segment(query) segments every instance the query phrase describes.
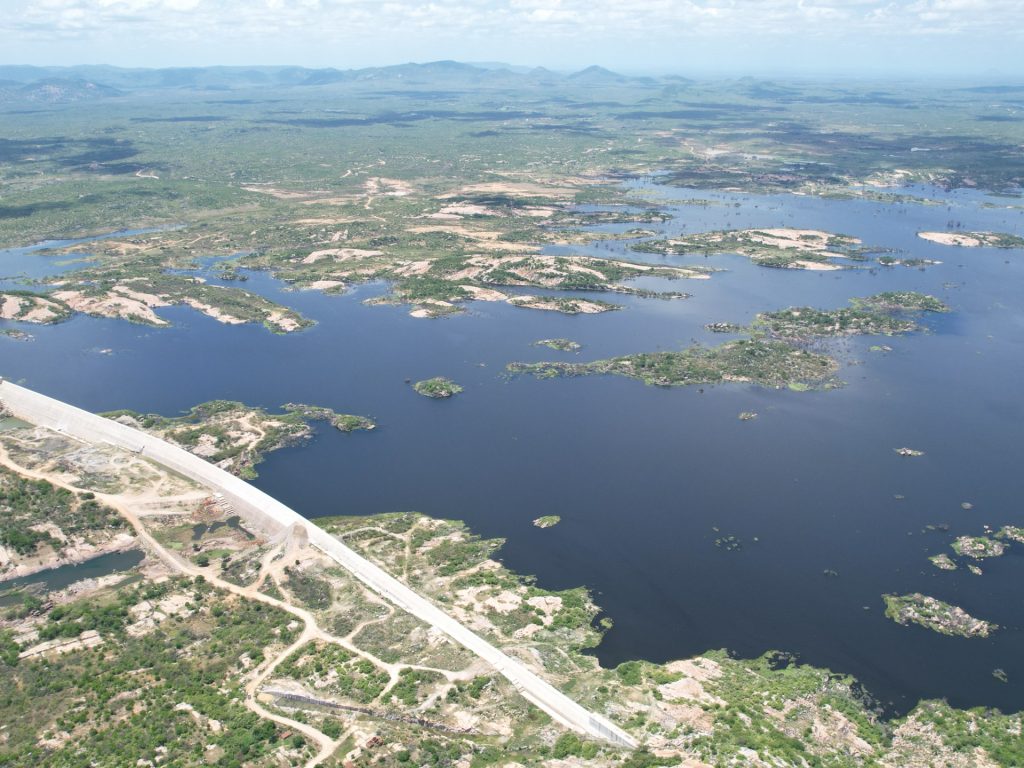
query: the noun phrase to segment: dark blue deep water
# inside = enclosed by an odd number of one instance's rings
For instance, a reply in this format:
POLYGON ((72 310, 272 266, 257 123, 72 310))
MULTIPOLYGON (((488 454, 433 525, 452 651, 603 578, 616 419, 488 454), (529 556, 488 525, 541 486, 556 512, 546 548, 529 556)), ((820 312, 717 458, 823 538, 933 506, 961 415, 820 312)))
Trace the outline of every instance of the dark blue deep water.
MULTIPOLYGON (((1022 200, 918 189, 933 205, 693 192, 637 183, 645 196, 662 196, 678 218, 657 228, 671 234, 723 228, 786 226, 831 230, 944 263, 923 269, 900 267, 821 272, 762 269, 737 256, 713 256, 706 263, 726 269, 709 280, 645 284, 694 294, 681 302, 611 296, 627 307, 620 312, 574 317, 476 302, 465 315, 435 321, 412 319, 403 308, 362 305, 383 287, 361 287, 342 297, 286 292, 269 275, 255 274, 244 286, 292 305, 319 323, 305 333, 277 337, 258 327, 226 327, 183 307, 160 311, 175 327, 157 330, 83 316, 55 327, 23 326, 36 338, 27 342, 0 337, 0 374, 91 410, 127 408, 173 414, 210 398, 230 398, 272 408, 286 402, 306 402, 377 418, 381 428, 365 435, 323 429, 314 442, 270 456, 255 483, 309 517, 407 510, 465 520, 479 535, 504 537, 503 561, 552 589, 587 584, 615 624, 596 653, 606 665, 638 657, 661 661, 724 647, 746 657, 777 649, 798 653, 802 661, 856 675, 879 700, 901 711, 925 697, 945 697, 955 704, 1024 708, 1024 545, 983 563, 984 575, 938 571, 926 558, 947 549, 956 535, 981 533, 984 525, 1024 524, 1024 400, 1024 251, 946 248, 917 238, 919 230, 944 230, 951 220, 969 229, 1024 233, 1022 200), (908 288, 940 296, 955 311, 927 320, 931 332, 892 339, 857 338, 830 345, 844 360, 841 391, 801 393, 739 385, 665 390, 612 376, 562 380, 507 379, 503 369, 510 360, 587 359, 725 340, 703 330, 706 321, 748 322, 757 311, 794 305, 841 306, 850 297, 908 288), (988 639, 952 638, 885 620, 881 595, 917 591, 943 599, 1004 627, 988 639), (447 375, 465 386, 464 394, 440 403, 416 395, 405 381, 447 375), (585 345, 576 356, 533 346, 534 340, 566 336, 585 345), (544 513, 562 516, 559 527, 539 531, 530 521, 544 513), (713 540, 730 534, 744 542, 740 551, 718 549, 713 540), (927 452, 922 458, 900 458, 892 450, 903 445, 927 452), (684 198, 711 198, 721 205, 689 206, 684 198), (946 533, 924 533, 925 525, 949 523, 946 533), (996 666, 1008 672, 1008 685, 992 677, 996 666), (758 411, 755 421, 737 420, 740 411, 758 411), (868 351, 872 344, 889 344, 890 353, 868 351)), ((0 251, 0 275, 38 275, 32 252, 0 251)), ((574 249, 606 256, 623 247, 615 244, 574 249)), ((637 255, 646 260, 685 263, 704 259, 637 255)))

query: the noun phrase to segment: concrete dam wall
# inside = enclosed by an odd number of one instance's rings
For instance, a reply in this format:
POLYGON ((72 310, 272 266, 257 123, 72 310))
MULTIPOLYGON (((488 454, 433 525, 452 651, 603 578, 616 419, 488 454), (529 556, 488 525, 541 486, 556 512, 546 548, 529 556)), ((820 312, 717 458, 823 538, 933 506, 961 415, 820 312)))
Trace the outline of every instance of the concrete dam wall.
POLYGON ((631 736, 607 719, 586 709, 556 689, 522 664, 468 629, 432 603, 293 510, 254 487, 204 460, 159 438, 0 379, 0 401, 17 417, 89 443, 108 444, 136 453, 189 478, 223 496, 241 516, 262 528, 278 533, 297 525, 307 533, 310 544, 332 558, 369 588, 399 607, 442 631, 458 643, 488 662, 511 682, 522 695, 565 726, 582 733, 626 747, 636 747, 636 742, 631 736))

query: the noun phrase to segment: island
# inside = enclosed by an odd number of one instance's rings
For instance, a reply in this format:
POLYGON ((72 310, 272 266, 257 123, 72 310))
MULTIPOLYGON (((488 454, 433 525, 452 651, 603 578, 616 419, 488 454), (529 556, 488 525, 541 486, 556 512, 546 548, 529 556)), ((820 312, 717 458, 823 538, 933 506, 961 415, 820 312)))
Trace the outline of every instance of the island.
POLYGON ((781 341, 752 339, 731 341, 716 347, 693 346, 678 352, 641 353, 584 363, 545 362, 535 363, 510 363, 507 368, 512 374, 528 374, 541 379, 611 374, 637 379, 649 385, 675 386, 740 382, 748 382, 767 387, 788 387, 799 390, 836 386, 834 375, 838 369, 838 363, 828 356, 793 347, 781 341))
POLYGON ((956 554, 978 559, 1002 556, 1006 550, 1006 544, 1001 541, 984 536, 960 536, 953 542, 952 547, 956 554))
POLYGON ((945 553, 941 553, 930 557, 929 560, 938 568, 942 570, 956 570, 958 566, 957 566, 956 562, 945 553))
POLYGON ((443 377, 436 377, 419 381, 414 384, 414 388, 416 392, 428 398, 441 399, 449 398, 464 391, 462 387, 450 379, 443 377))
POLYGON ((0 320, 13 320, 27 323, 42 324, 54 324, 62 322, 70 318, 73 312, 70 306, 65 302, 49 295, 25 291, 17 291, 8 290, 0 292, 0 320))
POLYGON ((534 346, 544 346, 559 351, 576 351, 580 349, 582 345, 572 340, 563 338, 554 338, 552 339, 544 339, 534 342, 534 346))
POLYGON ((1000 539, 1013 541, 1019 543, 1024 543, 1024 527, 1009 525, 1004 525, 996 534, 996 538, 1000 539))
POLYGON ((1005 233, 971 231, 967 232, 925 232, 918 232, 918 237, 928 241, 944 245, 972 248, 981 247, 990 247, 1007 249, 1024 248, 1024 237, 1005 233))
POLYGON ((905 595, 886 594, 882 596, 886 606, 885 615, 897 623, 904 625, 914 623, 941 634, 964 637, 986 637, 999 628, 996 624, 972 617, 961 608, 919 593, 905 595))
POLYGON ((851 300, 851 307, 829 310, 824 310, 811 307, 799 307, 758 314, 751 328, 777 338, 804 340, 816 336, 875 335, 899 335, 921 330, 921 326, 907 315, 923 313, 946 313, 950 308, 935 297, 915 292, 899 292, 891 291, 851 300))
MULTIPOLYGON (((730 341, 718 346, 695 345, 677 352, 638 353, 584 363, 548 362, 527 363, 513 362, 506 367, 511 374, 529 374, 541 379, 602 374, 622 375, 660 386, 694 385, 730 382, 748 382, 768 387, 787 387, 798 391, 833 388, 840 385, 835 376, 840 364, 833 357, 808 350, 808 343, 817 338, 867 334, 892 335, 922 330, 922 326, 907 316, 916 314, 949 312, 949 307, 935 297, 911 291, 890 291, 851 300, 852 307, 828 310, 805 307, 758 313, 749 329, 727 323, 716 323, 705 326, 713 332, 747 331, 753 338, 730 341)), ((901 455, 918 455, 908 449, 897 449, 901 455)))
POLYGON ((714 231, 673 239, 646 241, 632 246, 634 251, 670 255, 737 253, 747 257, 760 266, 782 268, 830 271, 842 269, 844 265, 835 263, 835 259, 866 260, 865 254, 879 249, 864 249, 859 238, 818 230, 786 228, 714 231))

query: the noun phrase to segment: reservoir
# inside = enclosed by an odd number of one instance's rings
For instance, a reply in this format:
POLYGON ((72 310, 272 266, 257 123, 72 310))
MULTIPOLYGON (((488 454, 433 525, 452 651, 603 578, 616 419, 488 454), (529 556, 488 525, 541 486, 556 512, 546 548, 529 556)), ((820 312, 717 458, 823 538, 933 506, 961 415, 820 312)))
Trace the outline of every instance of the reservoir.
MULTIPOLYGON (((700 264, 723 269, 706 281, 637 280, 637 287, 685 291, 691 298, 671 301, 604 294, 624 310, 577 317, 477 301, 462 315, 436 320, 410 318, 406 308, 362 304, 385 288, 368 284, 338 296, 292 291, 265 273, 251 273, 244 286, 295 308, 318 324, 306 332, 276 336, 257 326, 228 327, 181 306, 156 310, 175 325, 159 329, 79 316, 57 327, 0 323, 32 334, 31 342, 0 337, 0 375, 89 410, 131 409, 172 415, 210 399, 232 399, 269 408, 296 401, 375 418, 379 429, 346 435, 323 425, 314 441, 269 455, 254 484, 309 517, 411 510, 465 521, 479 535, 507 540, 499 555, 510 568, 535 575, 546 589, 587 585, 614 625, 595 652, 605 666, 636 658, 664 661, 723 647, 743 657, 776 649, 857 679, 892 711, 908 711, 919 699, 945 697, 955 706, 1024 707, 1024 545, 981 563, 983 574, 935 569, 927 557, 949 551, 954 537, 1024 523, 1020 387, 1024 377, 1024 251, 942 246, 917 237, 918 231, 973 230, 1024 234, 1024 200, 926 188, 891 190, 925 202, 747 195, 677 189, 637 180, 637 193, 675 216, 665 224, 643 225, 663 237, 721 229, 794 227, 848 234, 903 257, 941 261, 920 269, 867 262, 836 272, 767 269, 735 255, 669 257, 631 252, 627 240, 550 251, 618 256, 671 265, 700 264), (841 360, 844 388, 828 392, 770 390, 742 384, 664 389, 617 377, 543 380, 507 376, 509 361, 580 361, 726 341, 703 327, 708 322, 748 323, 757 312, 804 304, 829 308, 885 290, 916 290, 942 298, 953 311, 924 319, 928 332, 892 338, 856 337, 822 343, 841 360), (935 596, 1002 627, 987 639, 948 637, 884 618, 882 594, 914 592, 935 596), (449 376, 466 390, 445 402, 419 397, 406 381, 449 376), (533 344, 551 337, 581 342, 580 352, 559 352, 533 344), (541 515, 560 515, 560 525, 541 531, 530 522, 541 515), (742 543, 735 551, 714 546, 725 535, 742 543), (923 450, 921 457, 899 457, 894 448, 923 450), (1008 685, 991 676, 996 667, 1006 670, 1008 685)), ((52 258, 19 249, 0 253, 0 276, 54 274, 31 260, 52 258)), ((636 225, 606 225, 597 229, 624 231, 636 225)))

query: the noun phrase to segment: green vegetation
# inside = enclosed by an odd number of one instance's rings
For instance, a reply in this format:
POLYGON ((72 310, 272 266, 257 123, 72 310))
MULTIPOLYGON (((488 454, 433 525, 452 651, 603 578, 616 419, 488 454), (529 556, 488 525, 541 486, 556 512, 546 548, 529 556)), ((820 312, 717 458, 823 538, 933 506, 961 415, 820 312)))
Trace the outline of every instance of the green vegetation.
POLYGON ((1001 539, 1006 539, 1020 543, 1024 543, 1024 528, 1018 526, 1008 525, 1004 525, 996 534, 996 538, 1001 539))
POLYGON ((22 647, 15 640, 13 632, 7 629, 0 630, 0 664, 9 667, 15 667, 20 659, 18 657, 22 647))
POLYGON ((313 754, 300 736, 284 741, 280 727, 251 713, 242 704, 239 657, 260 661, 267 646, 288 641, 288 615, 258 603, 240 601, 200 584, 177 580, 118 591, 105 600, 83 600, 51 611, 44 626, 46 636, 69 637, 89 627, 98 628, 106 641, 100 646, 63 655, 0 666, 0 716, 6 725, 4 742, 0 746, 0 760, 6 766, 69 765, 135 765, 139 759, 184 766, 276 766, 282 750, 296 758, 313 754), (127 634, 128 608, 143 600, 154 600, 176 591, 187 593, 195 611, 180 620, 165 622, 142 636, 127 634))
POLYGON ((595 314, 622 309, 620 305, 596 299, 584 299, 564 297, 538 296, 514 296, 508 301, 515 306, 552 311, 570 315, 583 314, 595 314))
POLYGON ((755 339, 734 341, 715 347, 694 346, 679 352, 661 352, 629 355, 586 363, 513 363, 508 366, 509 372, 531 374, 538 378, 608 374, 620 375, 641 380, 648 384, 662 386, 710 384, 730 382, 749 382, 768 387, 802 385, 811 388, 825 388, 835 385, 834 376, 838 366, 835 360, 826 356, 793 347, 783 342, 755 339))
POLYGON ((714 322, 705 325, 706 330, 715 333, 736 333, 745 332, 747 329, 743 326, 737 324, 725 322, 714 322))
POLYGON ((977 234, 983 234, 984 238, 984 244, 989 247, 1009 249, 1017 249, 1024 248, 1024 237, 1005 233, 974 233, 977 234))
POLYGON ((304 421, 326 421, 339 430, 345 432, 350 432, 360 430, 372 430, 376 428, 376 423, 371 419, 367 417, 344 414, 340 414, 328 408, 300 404, 288 403, 283 406, 283 410, 288 413, 299 413, 304 421))
POLYGON ((255 465, 261 462, 267 453, 308 439, 312 436, 311 421, 327 421, 341 431, 372 430, 377 425, 369 418, 338 413, 328 408, 291 403, 283 405, 283 413, 276 414, 235 401, 216 400, 196 405, 185 415, 172 417, 122 410, 102 414, 108 418, 151 432, 245 478, 256 478, 255 465))
MULTIPOLYGON (((609 181, 662 170, 661 182, 691 188, 789 192, 916 204, 929 202, 881 187, 917 183, 996 190, 1019 188, 1024 177, 1014 122, 989 120, 992 108, 1012 108, 1010 96, 928 86, 898 86, 880 98, 876 84, 779 83, 620 78, 591 82, 574 78, 427 65, 344 74, 301 71, 259 73, 260 85, 238 69, 146 74, 107 70, 119 97, 96 100, 104 82, 87 94, 68 80, 47 105, 27 100, 21 88, 0 87, 0 103, 11 112, 0 167, 7 186, 0 212, 0 246, 142 228, 154 229, 57 250, 63 255, 94 255, 96 261, 62 274, 77 310, 154 323, 153 307, 182 303, 223 319, 263 323, 278 333, 299 330, 311 321, 241 285, 250 270, 267 270, 294 288, 339 293, 354 284, 385 280, 391 301, 411 302, 427 316, 453 312, 483 289, 519 286, 617 291, 645 269, 628 261, 539 255, 537 246, 575 241, 580 226, 664 223, 669 215, 609 181), (944 150, 955 135, 958 151, 894 152, 896 147, 944 150), (614 205, 608 210, 576 210, 576 203, 614 205), (243 98, 215 98, 216 93, 240 87, 243 98)), ((761 263, 778 266, 829 266, 829 260, 863 260, 869 255, 847 235, 786 229, 712 233, 639 246, 657 252, 748 252, 761 263)), ((586 238, 640 236, 638 232, 585 232, 586 238)), ((685 200, 696 207, 721 203, 706 198, 685 200)), ((1010 247, 1014 237, 985 232, 1010 247)), ((516 300, 518 306, 549 306, 516 300)))
POLYGON ((259 295, 236 288, 209 284, 195 277, 160 272, 156 274, 147 273, 144 266, 137 267, 133 264, 130 268, 123 266, 89 268, 75 274, 82 281, 78 284, 63 284, 55 295, 78 311, 97 316, 120 318, 150 326, 166 326, 168 322, 154 313, 152 308, 171 305, 186 305, 227 324, 260 323, 275 333, 289 333, 311 326, 312 322, 293 311, 259 295))
POLYGON ((708 672, 701 687, 718 700, 702 706, 711 718, 711 726, 701 728, 692 741, 692 748, 702 760, 713 765, 744 764, 754 749, 764 763, 791 766, 809 765, 832 766, 876 765, 873 748, 885 749, 890 737, 889 728, 871 708, 871 703, 858 691, 852 678, 798 663, 786 653, 770 652, 756 659, 739 661, 731 659, 724 651, 706 653, 698 660, 699 668, 708 672), (816 723, 828 737, 813 737, 808 734, 816 723))
POLYGON ((91 493, 76 494, 55 486, 44 480, 33 480, 0 467, 0 544, 23 556, 35 554, 41 545, 47 545, 59 551, 69 542, 90 541, 124 528, 125 522, 114 510, 98 502, 91 493))
POLYGON ((332 589, 329 581, 308 572, 294 568, 287 567, 283 570, 287 578, 284 584, 288 591, 306 607, 315 610, 323 610, 331 606, 333 599, 332 589))
POLYGON ((777 338, 802 340, 815 336, 834 336, 859 334, 876 335, 895 335, 920 330, 920 325, 902 315, 911 312, 948 312, 948 307, 936 298, 915 292, 888 292, 851 300, 852 307, 832 310, 823 310, 810 307, 802 307, 758 314, 753 325, 753 329, 777 338))
POLYGON ((537 518, 533 521, 533 525, 539 528, 549 528, 554 526, 561 522, 561 517, 557 515, 546 515, 537 518))
POLYGON ((940 553, 940 554, 929 557, 929 560, 938 568, 942 570, 956 570, 958 566, 946 553, 940 553))
POLYGON ((390 696, 405 706, 410 707, 417 705, 425 696, 423 689, 432 685, 443 679, 438 673, 419 669, 406 668, 401 670, 398 680, 389 692, 390 696))
POLYGON ((438 399, 448 398, 463 391, 462 387, 450 379, 443 377, 436 377, 419 381, 414 384, 414 388, 416 392, 426 397, 438 399))
POLYGON ((594 760, 599 750, 598 745, 591 741, 583 741, 573 732, 562 733, 556 741, 552 749, 552 757, 559 760, 576 757, 586 760, 594 760))
POLYGON ((911 291, 886 291, 864 298, 858 298, 851 300, 855 308, 864 308, 878 311, 895 312, 902 311, 911 312, 915 311, 943 313, 949 311, 949 307, 938 299, 932 296, 911 291))
POLYGON ((389 676, 386 671, 379 669, 369 660, 354 655, 340 646, 319 642, 297 651, 278 667, 276 674, 298 680, 318 690, 326 690, 330 693, 353 701, 360 704, 367 704, 376 700, 389 683, 389 676))
MULTIPOLYGON (((564 665, 567 648, 575 652, 596 645, 607 626, 594 626, 598 610, 587 590, 581 588, 561 591, 544 590, 536 586, 532 577, 519 575, 493 565, 495 554, 504 542, 499 539, 483 539, 471 533, 461 522, 432 519, 413 513, 366 517, 317 518, 317 523, 390 572, 408 573, 410 586, 444 604, 475 613, 486 634, 499 642, 516 637, 516 632, 527 631, 532 641, 564 665)), ((415 647, 420 643, 419 624, 397 615, 388 622, 368 625, 356 636, 357 643, 387 661, 416 659, 425 651, 415 647), (401 650, 403 641, 406 646, 404 657, 401 650)), ((579 666, 589 668, 590 660, 580 656, 579 666)))
POLYGON ((956 554, 978 559, 1002 556, 1006 549, 1006 544, 1001 541, 984 536, 960 536, 953 542, 952 547, 956 554))
POLYGON ((638 211, 620 210, 612 210, 588 212, 561 212, 552 217, 552 226, 569 227, 586 227, 598 225, 639 223, 665 223, 674 217, 666 212, 655 209, 647 209, 638 211))
POLYGON ((764 230, 726 230, 703 233, 676 239, 644 241, 633 246, 633 251, 669 255, 737 253, 749 257, 754 263, 767 267, 831 269, 840 268, 828 262, 836 258, 863 261, 871 251, 860 247, 857 238, 814 230, 781 228, 764 230))
POLYGON ((579 343, 566 338, 556 338, 554 339, 545 339, 534 342, 534 346, 544 346, 559 351, 577 351, 583 346, 579 343))
POLYGON ((948 245, 963 247, 990 247, 1008 249, 1024 248, 1024 238, 1016 235, 1005 233, 970 231, 955 231, 946 233, 930 232, 920 232, 919 237, 928 240, 948 245))
POLYGON ((1019 715, 1007 715, 995 709, 975 708, 967 710, 956 709, 943 702, 931 701, 920 704, 908 719, 934 730, 954 756, 971 761, 980 749, 994 765, 1007 766, 1024 764, 1024 744, 1017 732, 1019 715))
MULTIPOLYGON (((747 79, 710 82, 509 72, 444 64, 377 69, 359 74, 267 69, 149 73, 103 70, 123 96, 67 106, 19 101, 0 83, 6 121, 0 156, 0 240, 5 245, 149 226, 160 229, 51 251, 57 258, 97 257, 35 287, 32 298, 5 290, 2 301, 15 320, 65 318, 75 311, 159 326, 164 305, 187 306, 225 322, 262 323, 277 333, 299 331, 312 321, 261 294, 252 270, 264 270, 293 289, 338 294, 357 284, 383 282, 388 302, 405 302, 424 316, 450 315, 475 299, 580 315, 619 309, 593 293, 678 298, 633 287, 630 279, 703 277, 712 271, 539 252, 544 245, 652 235, 643 231, 579 233, 573 227, 664 222, 655 206, 578 211, 574 204, 637 204, 637 196, 607 181, 665 170, 660 179, 679 187, 834 195, 918 206, 926 201, 863 186, 918 183, 1015 190, 1024 180, 1018 124, 984 118, 1013 106, 1012 95, 918 84, 770 83, 747 79)), ((557 730, 499 677, 468 674, 451 687, 453 705, 509 725, 508 738, 465 737, 382 719, 369 720, 386 744, 359 757, 360 766, 534 764, 559 758, 635 768, 680 762, 675 752, 714 765, 1021 765, 1021 717, 925 701, 906 718, 883 723, 847 678, 770 656, 740 661, 720 652, 670 668, 633 662, 605 671, 577 651, 600 638, 596 607, 584 589, 552 593, 490 562, 500 542, 481 540, 456 523, 405 515, 326 522, 352 545, 450 610, 467 611, 487 636, 525 652, 572 695, 624 722, 651 746, 624 757, 557 730)), ((284 613, 175 580, 166 592, 107 594, 39 615, 44 603, 30 599, 14 611, 39 623, 41 636, 71 638, 88 626, 100 631, 104 645, 43 660, 15 660, 21 646, 8 628, 0 628, 0 765, 220 765, 224 768, 299 765, 313 755, 302 739, 250 714, 241 704, 242 658, 256 663, 294 637, 284 613), (135 599, 160 600, 177 589, 192 605, 137 638, 124 630, 135 599)), ((745 381, 800 390, 833 385, 835 360, 777 339, 913 330, 903 312, 943 310, 891 297, 843 309, 769 313, 754 340, 524 371, 542 375, 618 374, 661 385, 745 381)), ((300 405, 273 415, 218 402, 178 421, 133 414, 119 415, 174 434, 188 448, 249 477, 263 452, 305 437, 311 419, 345 430, 371 428, 370 420, 300 405)), ((324 569, 294 567, 284 587, 266 581, 263 593, 301 601, 345 633, 374 618, 356 637, 391 660, 464 659, 443 645, 431 646, 424 626, 361 600, 358 588, 324 569)), ((868 264, 873 254, 850 237, 812 231, 716 232, 640 246, 658 254, 742 253, 764 266, 822 269, 868 264)), ((3 546, 16 554, 57 546, 57 534, 42 522, 86 538, 118 529, 120 521, 86 499, 28 487, 14 505, 3 495, 3 546)), ((358 703, 380 702, 385 673, 338 645, 318 643, 281 668, 358 703)), ((435 677, 406 672, 388 700, 436 716, 435 677)), ((961 617, 921 596, 901 618, 936 623, 961 617)), ((244 582, 254 556, 232 553, 224 577, 244 582)), ((300 712, 333 736, 349 721, 300 712)), ((218 565, 218 549, 190 552, 182 531, 182 554, 218 565)), ((927 261, 882 255, 876 263, 924 266, 927 261)), ((1009 525, 990 540, 1021 540, 1022 529, 1009 525)), ((1006 236, 985 245, 1019 248, 1021 238, 1006 236)), ((716 322, 708 330, 735 334, 749 329, 716 322)), ((74 87, 63 85, 58 98, 76 98, 74 87)))
POLYGON ((998 629, 998 625, 972 617, 961 608, 919 593, 900 596, 891 594, 883 595, 886 606, 885 616, 903 625, 914 623, 942 634, 966 637, 987 637, 992 632, 998 629))

